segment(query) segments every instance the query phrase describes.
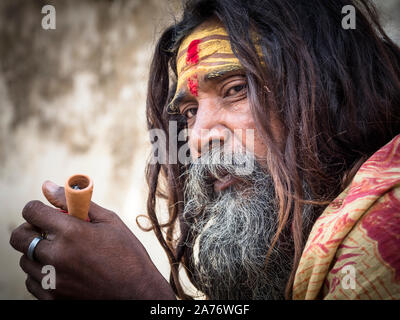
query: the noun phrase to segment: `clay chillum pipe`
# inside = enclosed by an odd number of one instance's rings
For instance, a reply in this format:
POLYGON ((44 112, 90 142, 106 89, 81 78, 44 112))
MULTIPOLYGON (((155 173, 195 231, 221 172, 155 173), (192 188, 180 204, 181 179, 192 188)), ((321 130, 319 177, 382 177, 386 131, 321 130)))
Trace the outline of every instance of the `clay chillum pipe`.
POLYGON ((86 175, 81 174, 77 174, 72 176, 67 179, 65 186, 65 197, 66 197, 68 213, 71 215, 83 220, 88 220, 88 213, 93 190, 93 181, 86 175))

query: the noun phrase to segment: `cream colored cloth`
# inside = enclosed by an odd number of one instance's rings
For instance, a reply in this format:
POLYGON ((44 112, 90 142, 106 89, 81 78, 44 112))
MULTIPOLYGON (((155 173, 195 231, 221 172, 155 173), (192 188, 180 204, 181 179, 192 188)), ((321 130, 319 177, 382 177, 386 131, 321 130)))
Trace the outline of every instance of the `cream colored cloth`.
POLYGON ((293 290, 293 299, 400 299, 400 135, 398 135, 363 164, 355 176, 350 186, 343 191, 324 211, 322 215, 318 218, 310 234, 304 250, 296 273, 293 290))

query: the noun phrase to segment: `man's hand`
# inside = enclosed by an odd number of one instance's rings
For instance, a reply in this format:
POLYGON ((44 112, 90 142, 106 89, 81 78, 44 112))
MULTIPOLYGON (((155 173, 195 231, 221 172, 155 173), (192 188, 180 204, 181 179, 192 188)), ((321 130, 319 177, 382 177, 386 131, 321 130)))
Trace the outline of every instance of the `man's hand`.
MULTIPOLYGON (((20 266, 28 275, 26 286, 29 292, 39 299, 71 298, 76 299, 175 299, 175 295, 168 283, 162 276, 152 262, 145 249, 141 243, 116 214, 91 202, 89 213, 90 222, 83 221, 63 213, 38 201, 31 201, 23 208, 22 215, 27 222, 21 225, 13 231, 10 240, 11 246, 23 253, 20 262, 20 266), (56 290, 46 290, 42 288, 41 283, 43 276, 41 272, 43 265, 53 265, 56 272, 56 290), (40 241, 34 251, 35 261, 29 260, 26 254, 30 243, 35 237, 40 236, 42 231, 47 233, 46 239, 40 241)), ((48 181, 43 184, 43 193, 51 204, 63 210, 67 210, 64 189, 48 181)))

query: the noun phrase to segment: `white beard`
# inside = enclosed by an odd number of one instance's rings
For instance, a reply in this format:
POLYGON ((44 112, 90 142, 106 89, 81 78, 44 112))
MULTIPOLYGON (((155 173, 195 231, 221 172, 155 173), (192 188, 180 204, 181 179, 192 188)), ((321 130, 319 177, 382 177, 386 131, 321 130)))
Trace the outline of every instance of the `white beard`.
MULTIPOLYGON (((186 243, 193 247, 194 283, 209 299, 283 299, 285 286, 291 270, 293 256, 290 249, 280 248, 279 241, 273 249, 269 259, 268 268, 265 268, 265 259, 272 240, 275 234, 278 221, 273 183, 271 177, 256 166, 250 175, 240 178, 246 180, 246 185, 232 186, 216 195, 207 180, 210 175, 217 176, 220 170, 234 175, 234 165, 224 165, 202 164, 192 166, 189 170, 187 183, 185 191, 185 205, 184 214, 195 243, 186 243)), ((247 155, 235 154, 234 159, 240 157, 247 155)))

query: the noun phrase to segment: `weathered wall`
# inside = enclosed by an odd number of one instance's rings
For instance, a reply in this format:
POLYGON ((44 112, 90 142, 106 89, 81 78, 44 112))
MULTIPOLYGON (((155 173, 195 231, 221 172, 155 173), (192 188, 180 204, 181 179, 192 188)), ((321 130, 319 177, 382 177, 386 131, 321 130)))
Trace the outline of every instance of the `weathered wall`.
MULTIPOLYGON (((1 0, 0 6, 0 299, 26 299, 30 298, 24 287, 25 274, 17 267, 20 254, 11 249, 8 243, 11 230, 23 222, 21 211, 25 203, 32 199, 45 200, 41 193, 41 183, 48 178, 62 185, 69 175, 80 172, 86 173, 94 179, 95 185, 93 200, 119 214, 145 245, 153 260, 165 276, 169 273, 167 261, 153 234, 139 231, 135 223, 136 214, 145 213, 145 199, 147 190, 144 179, 144 165, 149 152, 149 146, 144 114, 146 83, 150 58, 157 36, 164 26, 171 22, 179 1, 147 0, 91 1, 87 0, 51 1, 27 0, 1 0), (56 9, 56 30, 43 30, 41 26, 41 7, 46 4, 53 4, 56 9)), ((396 17, 400 17, 400 1, 394 0, 377 1, 387 12, 388 27, 391 35, 400 42, 400 33, 396 17)))
POLYGON ((373 0, 377 7, 380 13, 381 20, 383 23, 385 29, 388 34, 396 43, 400 44, 400 0, 373 0))
POLYGON ((126 1, 63 1, 1 0, 0 5, 0 222, 0 298, 29 298, 24 286, 25 274, 17 267, 20 254, 11 249, 8 243, 11 230, 23 222, 21 211, 25 203, 32 199, 45 200, 41 193, 41 183, 48 178, 62 185, 70 174, 85 172, 94 179, 95 186, 93 200, 118 213, 144 243, 154 261, 166 276, 168 272, 167 261, 154 236, 138 230, 135 221, 137 215, 145 212, 145 200, 147 189, 144 178, 144 166, 150 150, 145 124, 145 100, 149 63, 157 37, 164 26, 170 23, 179 1, 140 0, 126 1), (53 4, 56 9, 56 30, 44 30, 41 26, 41 7, 46 4, 53 4))

